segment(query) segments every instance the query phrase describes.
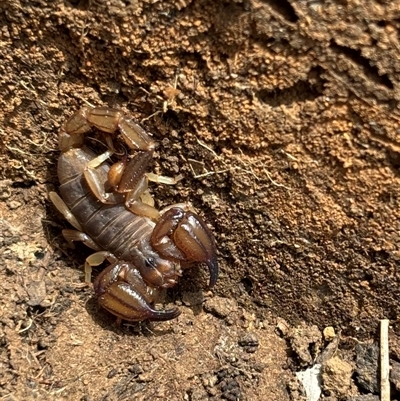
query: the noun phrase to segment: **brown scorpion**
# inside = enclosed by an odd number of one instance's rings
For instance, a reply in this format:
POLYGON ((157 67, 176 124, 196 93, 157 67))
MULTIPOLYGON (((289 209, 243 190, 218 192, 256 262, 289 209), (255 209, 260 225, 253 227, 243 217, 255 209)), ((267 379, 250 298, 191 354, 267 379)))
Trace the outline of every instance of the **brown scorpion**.
POLYGON ((148 190, 148 180, 172 185, 177 179, 160 176, 147 172, 156 144, 145 130, 120 110, 102 107, 82 107, 65 122, 59 133, 59 147, 62 152, 58 161, 59 190, 61 197, 53 191, 49 196, 55 206, 75 229, 64 229, 63 235, 70 245, 75 241, 80 241, 97 252, 87 258, 85 264, 85 282, 91 282, 91 267, 100 265, 107 260, 111 264, 101 271, 94 282, 94 292, 101 306, 119 318, 129 321, 153 320, 158 321, 173 319, 181 313, 178 309, 159 310, 154 307, 160 289, 174 286, 182 272, 191 262, 206 262, 210 275, 209 287, 215 286, 218 275, 218 266, 214 238, 204 221, 186 204, 173 205, 159 211, 154 206, 154 201, 148 190), (134 155, 112 164, 106 161, 113 154, 111 136, 106 137, 110 149, 99 155, 85 145, 85 136, 94 128, 108 134, 119 133, 129 148, 136 151, 134 155))

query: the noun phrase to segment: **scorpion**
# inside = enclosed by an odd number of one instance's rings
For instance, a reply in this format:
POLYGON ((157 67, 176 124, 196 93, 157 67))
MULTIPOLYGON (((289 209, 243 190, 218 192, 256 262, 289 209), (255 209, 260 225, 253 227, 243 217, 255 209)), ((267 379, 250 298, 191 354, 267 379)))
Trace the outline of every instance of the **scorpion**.
POLYGON ((174 286, 185 269, 195 262, 207 264, 210 273, 209 288, 214 287, 218 277, 218 265, 215 242, 211 232, 205 223, 189 204, 174 204, 159 211, 154 206, 154 200, 148 189, 148 181, 174 185, 180 178, 166 177, 147 172, 157 144, 143 128, 121 110, 107 107, 92 107, 84 106, 73 114, 62 126, 59 133, 59 148, 61 154, 58 160, 57 172, 60 183, 59 192, 61 197, 55 192, 50 192, 49 197, 56 208, 75 229, 63 229, 62 234, 71 247, 74 241, 80 241, 96 252, 87 257, 85 263, 85 282, 90 284, 92 267, 109 262, 93 282, 95 296, 101 306, 121 320, 132 321, 163 321, 175 318, 181 313, 178 307, 164 310, 154 308, 161 289, 174 286), (85 144, 85 137, 93 128, 106 134, 107 150, 99 156, 85 144), (115 153, 111 138, 119 133, 131 154, 114 163, 106 161, 115 153))

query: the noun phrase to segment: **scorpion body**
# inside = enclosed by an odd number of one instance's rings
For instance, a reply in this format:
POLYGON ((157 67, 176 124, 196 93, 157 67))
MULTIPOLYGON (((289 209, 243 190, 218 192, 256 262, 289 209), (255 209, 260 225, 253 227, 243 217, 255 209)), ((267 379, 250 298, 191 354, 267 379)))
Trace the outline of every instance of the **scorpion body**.
POLYGON ((189 205, 173 205, 161 211, 154 208, 154 202, 147 189, 148 180, 171 184, 176 183, 174 179, 154 175, 146 172, 151 161, 156 144, 143 129, 119 110, 108 108, 92 108, 84 107, 75 113, 62 127, 59 136, 59 145, 62 153, 58 161, 58 172, 61 198, 54 192, 50 192, 50 198, 56 207, 76 229, 63 229, 63 235, 71 245, 75 241, 81 241, 97 252, 87 258, 85 265, 86 281, 90 282, 91 268, 107 260, 112 263, 100 273, 94 283, 95 294, 100 304, 119 318, 131 321, 147 320, 166 320, 174 318, 180 314, 179 309, 159 310, 154 308, 159 290, 175 285, 185 266, 192 262, 206 262, 210 271, 210 288, 215 284, 218 274, 215 244, 211 233, 200 217, 192 211, 189 205), (129 160, 125 159, 113 164, 106 162, 113 152, 109 150, 99 156, 86 146, 84 137, 94 127, 108 134, 115 134, 118 130, 128 146, 138 152, 129 160))
MULTIPOLYGON (((149 238, 156 224, 147 217, 136 215, 125 208, 122 198, 120 203, 112 205, 101 203, 92 192, 85 180, 83 173, 88 163, 96 157, 95 153, 87 148, 77 148, 61 155, 58 162, 58 174, 60 178, 60 186, 59 190, 62 198, 72 213, 76 217, 86 234, 102 249, 107 249, 119 259, 126 260, 131 260, 135 257, 140 238, 149 238)), ((107 177, 109 165, 104 163, 97 168, 107 177)))

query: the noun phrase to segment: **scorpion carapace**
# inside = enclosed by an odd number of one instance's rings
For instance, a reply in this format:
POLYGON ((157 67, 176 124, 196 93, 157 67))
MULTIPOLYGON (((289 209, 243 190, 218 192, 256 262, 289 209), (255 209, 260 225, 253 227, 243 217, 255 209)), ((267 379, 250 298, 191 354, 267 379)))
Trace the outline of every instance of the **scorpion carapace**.
POLYGON ((203 262, 208 265, 210 276, 209 287, 215 286, 218 276, 218 266, 214 238, 207 226, 188 204, 176 204, 159 211, 154 206, 154 201, 148 190, 148 180, 173 185, 177 179, 155 175, 147 172, 156 144, 145 130, 118 109, 98 107, 83 107, 72 115, 61 128, 59 136, 60 157, 58 163, 58 173, 61 197, 55 192, 50 192, 50 199, 75 229, 63 229, 63 235, 71 246, 74 241, 81 241, 97 252, 87 257, 85 265, 85 282, 91 282, 91 267, 99 265, 107 260, 112 263, 100 273, 94 282, 94 290, 100 304, 119 318, 130 321, 153 320, 168 320, 177 317, 180 313, 178 309, 158 310, 153 307, 160 289, 174 286, 182 273, 182 269, 192 262, 203 262), (85 136, 93 127, 107 134, 115 134, 119 132, 125 142, 134 154, 113 164, 107 162, 113 151, 110 137, 106 138, 110 149, 99 156, 85 145, 85 136))

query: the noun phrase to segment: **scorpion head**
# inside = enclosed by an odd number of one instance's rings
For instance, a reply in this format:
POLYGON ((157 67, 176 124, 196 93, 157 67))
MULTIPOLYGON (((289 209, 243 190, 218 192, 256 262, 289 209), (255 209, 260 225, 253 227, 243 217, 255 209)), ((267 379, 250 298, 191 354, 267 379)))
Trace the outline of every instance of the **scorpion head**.
POLYGON ((174 286, 177 282, 178 278, 181 274, 180 264, 174 261, 168 260, 162 257, 156 252, 152 248, 148 242, 143 240, 137 250, 137 253, 134 262, 135 266, 139 271, 144 279, 150 286, 166 288, 174 286))

